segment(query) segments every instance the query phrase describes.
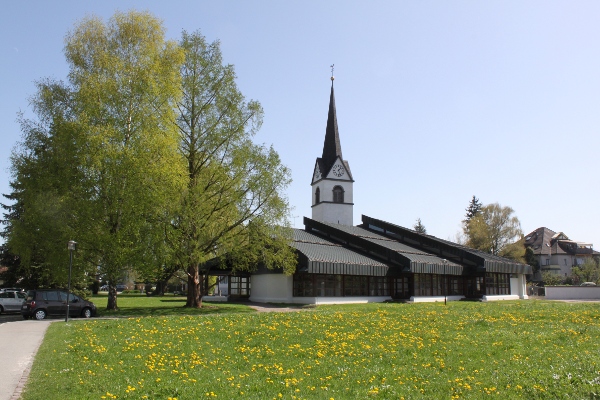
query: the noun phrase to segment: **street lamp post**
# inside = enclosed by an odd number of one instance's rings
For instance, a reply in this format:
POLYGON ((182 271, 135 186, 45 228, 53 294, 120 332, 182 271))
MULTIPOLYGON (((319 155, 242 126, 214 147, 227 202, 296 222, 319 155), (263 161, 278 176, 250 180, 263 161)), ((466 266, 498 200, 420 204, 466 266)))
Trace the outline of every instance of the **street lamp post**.
POLYGON ((71 281, 72 264, 73 256, 73 252, 76 248, 77 243, 72 240, 68 242, 68 248, 70 255, 69 270, 68 281, 67 302, 66 315, 65 322, 68 322, 69 315, 70 309, 70 301, 71 293, 70 295, 71 281))

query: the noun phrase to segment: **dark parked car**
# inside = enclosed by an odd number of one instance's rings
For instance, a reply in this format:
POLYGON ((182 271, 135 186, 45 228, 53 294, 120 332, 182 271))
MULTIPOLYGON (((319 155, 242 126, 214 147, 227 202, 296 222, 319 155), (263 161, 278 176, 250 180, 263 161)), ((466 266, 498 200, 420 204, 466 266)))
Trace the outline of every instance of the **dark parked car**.
MULTIPOLYGON (((28 319, 32 317, 38 320, 43 320, 49 315, 65 316, 67 307, 67 292, 63 290, 53 289, 28 290, 26 301, 22 304, 21 313, 24 319, 28 319)), ((80 316, 85 318, 89 318, 96 315, 96 306, 91 302, 85 300, 73 294, 69 294, 69 316, 74 317, 80 316)))
POLYGON ((0 293, 0 313, 16 312, 17 313, 21 311, 21 307, 26 298, 26 293, 19 291, 4 291, 0 293))

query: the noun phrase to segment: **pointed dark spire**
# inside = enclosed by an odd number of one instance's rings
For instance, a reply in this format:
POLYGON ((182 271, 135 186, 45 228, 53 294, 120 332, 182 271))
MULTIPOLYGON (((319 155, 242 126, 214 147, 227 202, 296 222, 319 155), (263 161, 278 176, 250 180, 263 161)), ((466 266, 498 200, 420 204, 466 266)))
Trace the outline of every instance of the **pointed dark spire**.
POLYGON ((333 75, 332 78, 332 82, 328 116, 325 139, 323 149, 322 159, 325 169, 324 173, 327 173, 334 163, 338 156, 343 159, 342 154, 339 136, 336 113, 333 83, 333 75))

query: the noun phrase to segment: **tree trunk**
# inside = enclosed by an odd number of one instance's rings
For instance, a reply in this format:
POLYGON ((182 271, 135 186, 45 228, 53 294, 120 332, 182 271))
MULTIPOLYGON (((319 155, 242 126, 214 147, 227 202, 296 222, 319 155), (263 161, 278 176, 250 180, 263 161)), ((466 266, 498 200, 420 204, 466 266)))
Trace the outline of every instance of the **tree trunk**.
POLYGON ((109 285, 108 298, 107 306, 107 310, 118 310, 117 303, 117 291, 116 286, 109 285))
POLYGON ((199 269, 197 265, 190 265, 188 268, 188 289, 186 307, 198 308, 202 308, 202 300, 200 283, 201 283, 199 272, 199 269))
POLYGON ((152 292, 152 296, 163 296, 167 285, 167 281, 161 280, 160 280, 156 282, 156 287, 154 291, 152 292))

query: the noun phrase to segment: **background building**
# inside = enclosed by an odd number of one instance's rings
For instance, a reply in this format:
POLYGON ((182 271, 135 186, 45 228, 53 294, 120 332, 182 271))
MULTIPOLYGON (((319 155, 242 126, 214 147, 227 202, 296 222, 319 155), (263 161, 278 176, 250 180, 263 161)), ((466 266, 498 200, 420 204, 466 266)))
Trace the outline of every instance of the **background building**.
POLYGON ((542 281, 541 273, 548 271, 558 274, 562 277, 567 277, 571 275, 572 271, 572 267, 582 265, 586 259, 596 256, 600 256, 600 252, 594 251, 592 243, 586 242, 580 242, 571 240, 562 232, 556 232, 545 227, 540 227, 525 236, 525 246, 531 248, 540 269, 533 277, 533 281, 542 281))

